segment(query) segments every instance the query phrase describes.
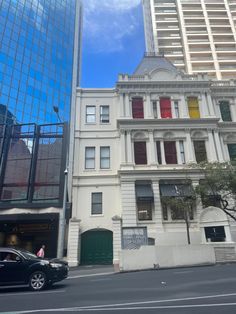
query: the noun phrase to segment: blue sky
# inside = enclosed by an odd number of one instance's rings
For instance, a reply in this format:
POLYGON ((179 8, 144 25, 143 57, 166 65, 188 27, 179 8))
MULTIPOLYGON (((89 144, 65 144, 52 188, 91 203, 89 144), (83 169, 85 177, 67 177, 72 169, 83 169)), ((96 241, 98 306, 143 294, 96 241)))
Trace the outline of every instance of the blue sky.
POLYGON ((118 73, 127 73, 131 74, 137 66, 143 56, 145 49, 143 22, 141 0, 86 0, 84 3, 83 41, 82 54, 82 72, 81 87, 113 87, 117 81, 118 73))

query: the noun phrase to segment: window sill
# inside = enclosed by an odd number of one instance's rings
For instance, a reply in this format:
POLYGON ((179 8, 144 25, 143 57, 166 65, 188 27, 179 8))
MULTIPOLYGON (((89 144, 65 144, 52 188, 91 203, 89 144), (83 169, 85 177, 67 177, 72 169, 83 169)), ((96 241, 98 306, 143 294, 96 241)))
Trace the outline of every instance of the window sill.
POLYGON ((104 214, 90 214, 90 216, 91 218, 104 217, 104 214))
POLYGON ((88 123, 90 122, 85 122, 85 125, 96 125, 98 123, 94 122, 88 123))
POLYGON ((152 220, 138 220, 138 222, 136 223, 141 224, 155 224, 156 222, 152 220))
MULTIPOLYGON (((162 220, 162 223, 165 224, 177 224, 181 223, 181 224, 186 222, 183 220, 162 220)), ((189 222, 191 227, 192 222, 193 223, 197 223, 197 220, 190 220, 189 222)))

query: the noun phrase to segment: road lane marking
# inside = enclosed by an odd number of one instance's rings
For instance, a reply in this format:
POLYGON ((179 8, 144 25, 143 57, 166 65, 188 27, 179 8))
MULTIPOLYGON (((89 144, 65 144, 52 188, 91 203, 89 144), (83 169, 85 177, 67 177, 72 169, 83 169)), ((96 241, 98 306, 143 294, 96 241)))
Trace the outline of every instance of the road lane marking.
POLYGON ((187 274, 192 273, 194 272, 190 270, 188 271, 178 271, 172 272, 175 274, 187 274))
MULTIPOLYGON (((30 292, 26 292, 12 293, 8 292, 10 293, 3 293, 2 295, 0 291, 0 297, 11 296, 16 295, 16 296, 20 295, 18 296, 27 295, 33 295, 31 296, 35 295, 48 294, 59 293, 63 293, 67 291, 65 290, 54 290, 50 291, 45 291, 33 292, 35 291, 30 292)), ((2 313, 1 311, 0 313, 2 313)))
POLYGON ((67 280, 70 279, 82 278, 86 277, 101 276, 114 274, 114 272, 108 272, 104 273, 98 273, 81 275, 70 276, 66 278, 67 280))
MULTIPOLYGON (((30 313, 51 312, 55 312, 72 311, 70 312, 79 311, 93 311, 97 310, 101 311, 116 310, 122 310, 126 306, 127 310, 129 306, 135 305, 137 306, 129 309, 138 309, 142 308, 137 305, 145 305, 159 303, 178 302, 182 301, 186 301, 206 299, 225 297, 236 296, 236 293, 232 293, 230 294, 211 295, 195 297, 169 299, 163 300, 148 301, 136 302, 123 303, 111 304, 100 305, 88 306, 78 307, 64 308, 44 309, 17 311, 4 312, 0 312, 0 314, 25 314, 30 313)), ((236 303, 219 303, 217 304, 210 304, 190 305, 186 305, 164 306, 159 306, 153 307, 153 309, 162 308, 171 308, 195 307, 220 306, 231 306, 236 305, 236 303)), ((145 309, 152 308, 147 306, 145 309)))

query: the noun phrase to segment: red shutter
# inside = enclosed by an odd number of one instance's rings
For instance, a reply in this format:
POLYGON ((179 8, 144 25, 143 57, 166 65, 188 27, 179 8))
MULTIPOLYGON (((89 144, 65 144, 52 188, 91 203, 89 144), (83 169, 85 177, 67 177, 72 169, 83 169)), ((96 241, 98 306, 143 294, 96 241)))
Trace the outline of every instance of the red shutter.
POLYGON ((171 102, 170 98, 160 98, 160 104, 161 118, 172 118, 171 106, 171 102))
POLYGON ((140 164, 147 164, 146 146, 146 142, 134 142, 134 150, 135 160, 135 164, 139 165, 140 164))
POLYGON ((143 99, 141 98, 135 98, 133 99, 132 100, 132 112, 133 118, 143 119, 144 118, 143 103, 143 99))
POLYGON ((165 154, 166 164, 177 164, 177 160, 176 145, 174 141, 165 141, 164 144, 165 154))

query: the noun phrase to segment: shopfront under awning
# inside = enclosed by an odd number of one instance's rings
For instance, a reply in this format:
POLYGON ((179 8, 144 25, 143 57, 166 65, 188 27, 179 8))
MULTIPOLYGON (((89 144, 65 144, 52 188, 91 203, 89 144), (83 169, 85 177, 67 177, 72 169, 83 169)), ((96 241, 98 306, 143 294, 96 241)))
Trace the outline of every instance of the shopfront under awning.
POLYGON ((136 197, 137 201, 153 202, 154 201, 154 197, 152 188, 151 184, 144 184, 142 185, 136 185, 135 190, 136 188, 136 197))

